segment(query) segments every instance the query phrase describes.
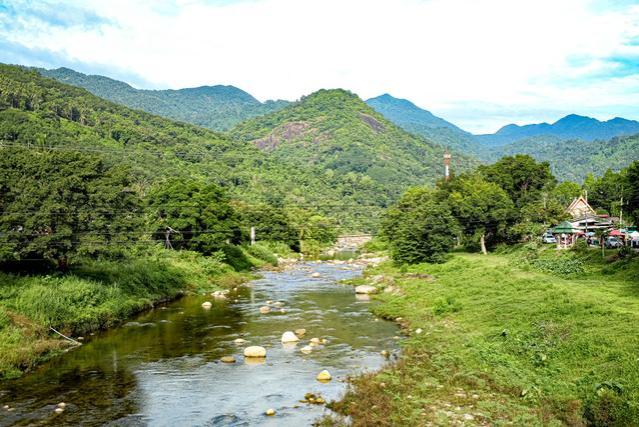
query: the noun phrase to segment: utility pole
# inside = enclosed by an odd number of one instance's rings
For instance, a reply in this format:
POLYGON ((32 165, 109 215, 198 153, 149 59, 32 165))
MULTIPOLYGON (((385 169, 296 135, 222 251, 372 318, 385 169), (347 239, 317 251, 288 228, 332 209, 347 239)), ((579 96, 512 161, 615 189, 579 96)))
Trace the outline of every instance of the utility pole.
POLYGON ((169 226, 168 225, 165 231, 165 248, 168 249, 173 249, 172 245, 170 241, 170 237, 171 233, 177 232, 169 226))
POLYGON ((250 230, 250 241, 251 246, 255 244, 255 228, 253 225, 250 230))

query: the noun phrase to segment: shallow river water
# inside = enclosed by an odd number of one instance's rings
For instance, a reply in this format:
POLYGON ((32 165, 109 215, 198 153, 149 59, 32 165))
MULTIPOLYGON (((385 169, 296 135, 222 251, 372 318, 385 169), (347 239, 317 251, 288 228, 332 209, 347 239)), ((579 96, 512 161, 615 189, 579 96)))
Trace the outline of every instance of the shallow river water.
POLYGON ((346 390, 345 377, 363 370, 378 369, 386 362, 379 351, 396 349, 397 327, 392 323, 376 320, 369 310, 371 303, 357 299, 352 288, 335 282, 361 274, 360 267, 317 263, 298 264, 288 271, 263 273, 263 278, 241 287, 227 301, 216 301, 210 296, 189 296, 143 314, 119 328, 96 335, 82 346, 44 365, 38 370, 15 381, 0 383, 0 426, 17 425, 96 425, 222 426, 267 425, 297 426, 308 425, 328 411, 323 406, 300 403, 306 392, 320 393, 327 401, 338 398, 346 390), (245 345, 259 345, 267 348, 267 358, 263 364, 247 364, 242 355, 245 345), (308 332, 296 346, 285 346, 280 342, 283 331, 305 328, 308 332), (299 351, 313 337, 326 338, 329 342, 306 355, 299 351), (276 307, 268 314, 260 314, 259 309, 267 300, 284 302, 284 314, 276 307), (333 375, 333 381, 321 384, 314 377, 325 368, 333 375), (219 357, 233 354, 238 361, 234 364, 220 363, 219 357), (59 401, 67 405, 62 415, 53 412, 59 401), (210 310, 202 309, 203 301, 214 302, 210 310), (264 414, 268 408, 276 409, 276 415, 269 417, 264 414), (247 344, 238 345, 233 342, 237 338, 247 339, 247 344), (312 278, 311 273, 320 272, 321 278, 312 278), (9 404, 11 412, 1 408, 9 404))

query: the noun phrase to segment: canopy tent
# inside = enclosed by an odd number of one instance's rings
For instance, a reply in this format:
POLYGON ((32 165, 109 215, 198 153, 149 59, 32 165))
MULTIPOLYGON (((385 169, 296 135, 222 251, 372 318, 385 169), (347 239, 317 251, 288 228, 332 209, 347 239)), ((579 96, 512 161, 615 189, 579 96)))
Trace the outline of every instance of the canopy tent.
POLYGON ((552 229, 552 233, 555 234, 576 234, 581 231, 580 230, 573 226, 570 222, 566 221, 564 221, 552 229))
POLYGON ((639 231, 632 231, 634 232, 630 233, 630 238, 633 240, 639 240, 639 231))
POLYGON ((608 234, 611 236, 619 237, 623 237, 626 235, 619 230, 613 230, 608 234))

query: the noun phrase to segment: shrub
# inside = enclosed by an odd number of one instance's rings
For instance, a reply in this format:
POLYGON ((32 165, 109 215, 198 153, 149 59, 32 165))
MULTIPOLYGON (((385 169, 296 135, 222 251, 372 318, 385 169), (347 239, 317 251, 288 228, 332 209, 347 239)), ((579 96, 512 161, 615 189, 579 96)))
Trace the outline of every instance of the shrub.
POLYGON ((623 426, 629 426, 634 425, 639 418, 639 403, 630 401, 624 394, 623 390, 619 385, 612 383, 605 383, 597 385, 594 395, 586 401, 584 415, 589 424, 596 427, 623 426))
POLYGON ((254 265, 245 254, 240 247, 232 245, 224 245, 221 251, 224 255, 224 261, 232 267, 237 271, 247 271, 254 267, 254 265))
POLYGON ((433 311, 435 315, 441 315, 452 312, 458 312, 462 309, 462 305, 458 302, 452 297, 447 297, 445 298, 440 298, 435 301, 433 307, 433 311))
POLYGON ((253 245, 249 245, 245 247, 245 250, 252 256, 269 264, 273 266, 277 266, 278 262, 277 257, 270 251, 268 247, 260 244, 255 244, 253 245))

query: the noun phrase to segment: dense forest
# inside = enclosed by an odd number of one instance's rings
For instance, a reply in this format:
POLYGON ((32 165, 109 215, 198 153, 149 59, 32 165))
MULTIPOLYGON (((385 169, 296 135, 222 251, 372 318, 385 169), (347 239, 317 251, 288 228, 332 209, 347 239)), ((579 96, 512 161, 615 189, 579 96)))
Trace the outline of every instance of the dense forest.
POLYGON ((86 75, 67 68, 50 69, 36 69, 43 76, 53 78, 64 83, 83 88, 100 97, 128 107, 138 109, 172 119, 182 121, 218 131, 227 130, 243 120, 280 109, 288 105, 287 101, 279 100, 262 103, 246 92, 236 87, 219 85, 173 90, 146 90, 136 89, 125 83, 107 77, 94 75, 86 75))

